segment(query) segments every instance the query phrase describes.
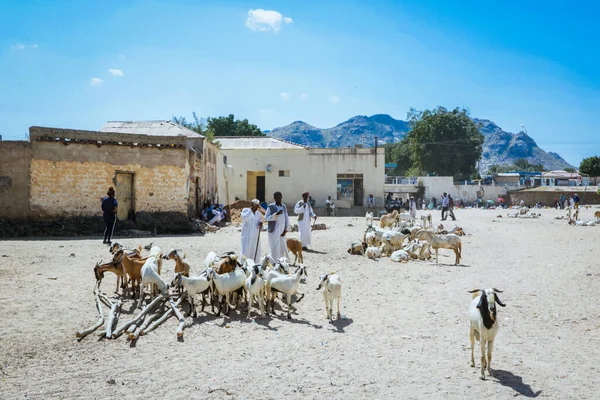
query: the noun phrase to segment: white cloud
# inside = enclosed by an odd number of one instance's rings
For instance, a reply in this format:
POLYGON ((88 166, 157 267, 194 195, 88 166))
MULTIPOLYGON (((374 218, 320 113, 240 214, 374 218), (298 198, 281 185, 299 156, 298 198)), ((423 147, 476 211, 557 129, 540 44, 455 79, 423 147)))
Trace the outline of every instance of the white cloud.
POLYGON ((308 95, 306 93, 302 93, 300 97, 302 100, 306 100, 308 99, 308 95))
POLYGON ((334 104, 338 103, 340 99, 341 98, 335 95, 330 95, 329 97, 329 101, 334 104))
POLYGON ((38 48, 38 45, 36 44, 34 44, 30 47, 34 48, 38 48))
POLYGON ((25 45, 21 43, 17 43, 17 44, 11 46, 12 49, 15 49, 20 50, 25 49, 26 46, 25 45))
POLYGON ((271 30, 275 32, 279 31, 283 23, 285 24, 289 24, 293 22, 292 18, 284 17, 281 13, 271 10, 257 9, 248 11, 248 17, 246 21, 246 26, 252 30, 257 31, 267 31, 271 30))
POLYGON ((289 94, 285 92, 282 92, 281 91, 280 96, 284 103, 285 102, 289 101, 290 97, 290 95, 289 94))
POLYGON ((91 79, 90 84, 92 86, 98 86, 102 84, 103 82, 103 80, 97 77, 95 77, 91 79))
POLYGON ((125 60, 126 58, 123 54, 119 54, 118 57, 120 60, 125 60))
POLYGON ((108 72, 114 76, 120 76, 120 77, 124 76, 124 74, 122 70, 116 69, 109 69, 108 72))
POLYGON ((273 110, 271 109, 261 109, 257 112, 259 112, 259 114, 268 114, 273 113, 273 110))

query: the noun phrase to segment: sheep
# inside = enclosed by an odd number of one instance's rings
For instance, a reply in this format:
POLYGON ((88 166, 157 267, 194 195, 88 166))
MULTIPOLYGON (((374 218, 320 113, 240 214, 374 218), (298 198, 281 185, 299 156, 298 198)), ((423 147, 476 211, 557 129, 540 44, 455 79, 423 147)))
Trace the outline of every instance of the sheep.
POLYGON ((117 277, 115 294, 118 292, 119 285, 119 281, 121 281, 121 287, 123 288, 123 292, 125 292, 124 278, 126 275, 126 273, 122 263, 113 260, 113 261, 106 263, 102 264, 102 260, 94 266, 94 272, 97 282, 104 278, 103 277, 105 272, 110 272, 114 273, 117 277))
POLYGON ((347 251, 349 254, 356 255, 364 255, 367 247, 367 243, 361 241, 359 242, 353 242, 350 247, 347 251))
MULTIPOLYGON (((213 285, 212 277, 208 273, 208 269, 197 276, 193 277, 186 277, 183 273, 179 272, 176 273, 170 285, 172 287, 176 287, 185 289, 187 293, 187 297, 190 308, 190 313, 193 313, 193 318, 197 317, 195 298, 196 294, 202 294, 202 307, 201 311, 204 311, 205 303, 205 296, 208 292, 210 299, 210 293, 212 289, 213 285)), ((214 314, 214 302, 211 302, 212 310, 214 314)))
POLYGON ((264 283, 265 283, 262 266, 260 265, 253 265, 251 268, 251 272, 250 276, 246 278, 245 284, 245 288, 249 295, 247 319, 250 319, 250 315, 253 301, 256 297, 260 310, 260 315, 263 316, 265 311, 264 306, 264 283))
POLYGON ((158 290, 165 297, 168 293, 168 284, 160 277, 159 266, 162 254, 159 252, 147 258, 141 269, 141 274, 140 295, 138 307, 141 308, 143 300, 143 288, 147 285, 152 285, 151 296, 155 296, 158 290))
MULTIPOLYGON (((291 296, 297 292, 302 274, 308 277, 305 266, 300 265, 292 275, 269 275, 267 279, 267 285, 271 293, 271 297, 270 300, 272 313, 275 314, 274 309, 274 304, 275 294, 278 292, 286 294, 288 309, 287 318, 291 320, 291 296)), ((303 296, 296 300, 298 303, 303 297, 303 296)), ((268 311, 268 304, 267 306, 267 313, 268 311)))
POLYGON ((367 212, 365 216, 366 220, 366 223, 367 227, 372 227, 373 223, 373 212, 367 212))
POLYGON ((236 268, 234 271, 222 274, 219 274, 211 268, 207 272, 214 281, 214 286, 216 290, 219 300, 217 315, 220 315, 223 304, 223 295, 225 298, 225 310, 224 314, 228 316, 230 309, 229 294, 236 291, 241 288, 243 288, 247 277, 245 271, 240 268, 236 268))
POLYGON ((491 364, 494 341, 498 330, 498 326, 497 313, 495 305, 496 303, 502 307, 506 307, 496 293, 502 293, 499 289, 490 288, 488 289, 475 289, 468 292, 473 294, 473 298, 470 304, 469 310, 470 328, 471 359, 470 366, 475 368, 474 353, 474 339, 479 340, 481 347, 481 373, 480 378, 485 380, 485 369, 487 365, 488 375, 491 376, 491 364), (486 347, 487 343, 487 361, 485 356, 486 347))
POLYGON ((376 260, 377 259, 381 258, 382 254, 381 249, 378 247, 368 247, 366 250, 366 256, 370 259, 376 260))
POLYGON ((434 249, 436 253, 436 265, 438 262, 438 252, 439 248, 452 249, 455 253, 455 265, 459 265, 462 254, 462 245, 461 240, 459 236, 453 234, 443 235, 435 235, 430 232, 426 231, 420 231, 417 236, 422 239, 427 240, 430 244, 432 249, 434 249))
POLYGON ((397 250, 392 253, 390 257, 390 260, 394 262, 400 262, 404 261, 408 262, 410 258, 409 254, 404 250, 397 250))
POLYGON ((392 227, 395 223, 397 219, 398 215, 398 211, 393 209, 392 213, 386 214, 380 217, 380 226, 381 228, 392 227))
POLYGON ((340 306, 340 302, 342 287, 342 283, 340 278, 338 274, 334 272, 328 274, 324 274, 319 277, 320 282, 316 290, 323 289, 323 296, 325 301, 326 309, 326 318, 333 322, 333 318, 332 313, 333 303, 334 299, 337 299, 337 320, 341 319, 340 306))
POLYGON ((301 241, 299 239, 293 238, 289 237, 291 238, 287 238, 286 242, 287 248, 290 252, 294 254, 295 258, 293 263, 292 264, 292 265, 296 265, 296 261, 299 261, 301 265, 303 262, 302 248, 303 246, 301 241))

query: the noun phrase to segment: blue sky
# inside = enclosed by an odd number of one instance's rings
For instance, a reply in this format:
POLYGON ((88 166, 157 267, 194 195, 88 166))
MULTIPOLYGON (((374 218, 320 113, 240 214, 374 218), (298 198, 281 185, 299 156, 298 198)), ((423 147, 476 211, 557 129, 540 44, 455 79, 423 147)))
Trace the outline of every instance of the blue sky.
POLYGON ((96 130, 107 120, 169 119, 174 115, 218 116, 233 113, 267 130, 299 119, 326 129, 353 116, 386 113, 403 120, 409 108, 469 107, 472 116, 490 119, 508 131, 517 132, 522 124, 543 149, 557 152, 577 166, 582 158, 600 153, 600 137, 597 132, 600 103, 600 37, 596 28, 600 2, 535 1, 326 1, 129 1, 1 0, 0 5, 0 132, 5 139, 22 139, 32 125, 96 130))

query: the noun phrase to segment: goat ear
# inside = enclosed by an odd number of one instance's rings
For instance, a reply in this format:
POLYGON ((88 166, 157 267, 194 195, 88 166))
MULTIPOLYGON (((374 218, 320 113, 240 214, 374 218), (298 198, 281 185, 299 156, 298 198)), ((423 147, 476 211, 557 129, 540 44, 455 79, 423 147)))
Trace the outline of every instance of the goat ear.
POLYGON ((502 293, 504 292, 495 288, 492 288, 494 292, 498 293, 502 293))
POLYGON ((483 293, 481 294, 479 302, 476 308, 481 309, 482 306, 483 308, 485 296, 485 292, 481 292, 483 293))
POLYGON ((468 293, 474 293, 482 291, 481 289, 476 289, 468 291, 468 293))
POLYGON ((495 296, 495 302, 502 307, 505 307, 505 305, 501 300, 501 298, 500 300, 497 294, 495 296))

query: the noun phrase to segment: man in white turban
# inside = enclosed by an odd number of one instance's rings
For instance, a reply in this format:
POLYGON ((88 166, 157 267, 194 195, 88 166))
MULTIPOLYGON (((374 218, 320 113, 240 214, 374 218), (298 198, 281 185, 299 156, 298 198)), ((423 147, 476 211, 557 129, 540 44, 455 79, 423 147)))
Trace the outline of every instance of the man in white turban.
POLYGON ((279 191, 274 194, 274 202, 268 205, 264 220, 268 222, 268 239, 271 256, 277 261, 280 257, 288 257, 287 245, 285 237, 288 231, 289 225, 289 217, 286 206, 282 202, 282 195, 279 191))
POLYGON ((260 204, 259 200, 253 199, 251 208, 244 208, 241 213, 242 222, 241 241, 241 255, 245 256, 248 259, 254 260, 257 264, 261 256, 260 243, 260 232, 262 228, 262 215, 259 210, 260 204))
POLYGON ((295 206, 294 211, 298 216, 298 226, 299 238, 302 243, 303 248, 306 249, 311 243, 312 232, 311 221, 312 217, 316 221, 317 218, 308 200, 309 196, 309 191, 302 194, 303 200, 298 201, 295 206))

